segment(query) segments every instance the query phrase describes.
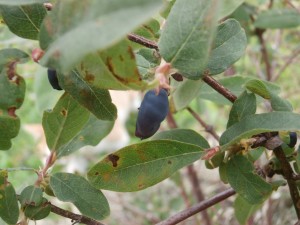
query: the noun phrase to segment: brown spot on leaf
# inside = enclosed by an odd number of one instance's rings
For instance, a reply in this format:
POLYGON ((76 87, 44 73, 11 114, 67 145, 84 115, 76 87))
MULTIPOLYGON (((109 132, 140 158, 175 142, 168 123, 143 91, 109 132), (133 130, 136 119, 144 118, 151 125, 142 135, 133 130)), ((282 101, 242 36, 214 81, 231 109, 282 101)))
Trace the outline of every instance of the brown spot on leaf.
POLYGON ((59 59, 61 55, 60 50, 56 49, 58 50, 55 50, 53 54, 52 53, 53 58, 58 59, 59 59))
POLYGON ((93 74, 89 74, 86 70, 85 78, 84 78, 87 82, 91 83, 95 80, 95 76, 93 74))
POLYGON ((22 98, 16 98, 16 102, 18 103, 22 103, 24 99, 22 98))
POLYGON ((138 189, 142 189, 146 186, 143 184, 139 184, 138 187, 138 189))
POLYGON ((97 176, 99 175, 99 172, 95 172, 94 175, 97 176))
POLYGON ((148 33, 151 33, 155 38, 155 33, 152 29, 152 28, 147 25, 143 25, 144 28, 150 32, 148 33))
POLYGON ((121 54, 119 57, 120 61, 122 61, 123 63, 124 59, 122 55, 121 54))
POLYGON ((168 160, 168 164, 172 164, 172 161, 170 160, 168 160))
POLYGON ((131 59, 135 59, 135 56, 133 50, 131 46, 128 46, 127 51, 129 54, 131 58, 131 59))
POLYGON ((183 79, 182 75, 178 73, 175 73, 170 76, 174 77, 172 78, 179 82, 183 81, 183 79))
POLYGON ((81 141, 83 141, 85 139, 84 136, 80 136, 79 139, 81 141))
POLYGON ((117 163, 120 158, 119 156, 113 154, 109 154, 111 155, 107 155, 109 156, 107 157, 110 162, 112 162, 113 167, 117 167, 119 165, 117 163))
POLYGON ((12 107, 8 109, 8 115, 15 118, 17 117, 15 113, 16 109, 16 107, 12 107))
POLYGON ((66 109, 62 109, 61 113, 65 118, 67 115, 67 110, 66 109))

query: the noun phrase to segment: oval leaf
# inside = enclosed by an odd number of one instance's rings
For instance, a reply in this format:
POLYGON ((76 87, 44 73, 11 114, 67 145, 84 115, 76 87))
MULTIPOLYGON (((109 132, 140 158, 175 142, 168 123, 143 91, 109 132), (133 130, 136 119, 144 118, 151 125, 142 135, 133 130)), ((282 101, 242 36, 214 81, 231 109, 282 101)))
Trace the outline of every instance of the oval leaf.
POLYGON ((300 130, 300 115, 295 113, 289 112, 270 112, 272 113, 267 113, 251 115, 245 118, 238 123, 233 125, 223 133, 220 139, 220 145, 222 145, 222 148, 225 149, 229 146, 239 141, 244 138, 248 138, 256 134, 265 132, 278 131, 295 131, 300 130))
POLYGON ((296 27, 300 25, 300 13, 295 9, 270 9, 259 14, 254 24, 254 26, 259 28, 266 29, 277 29, 292 28, 296 27))
POLYGON ((40 37, 40 43, 43 48, 47 48, 52 39, 53 42, 40 62, 48 67, 56 68, 66 72, 69 70, 85 56, 89 53, 95 52, 98 50, 102 50, 117 42, 139 25, 158 12, 162 4, 162 0, 154 0, 150 1, 146 0, 109 0, 93 0, 89 1, 58 1, 52 12, 45 18, 40 37), (71 23, 69 18, 72 18, 71 23))
POLYGON ((41 188, 30 185, 23 189, 23 191, 21 192, 19 200, 22 206, 27 205, 31 205, 38 206, 42 203, 43 197, 43 193, 41 188))
POLYGON ((31 4, 33 5, 12 6, 0 5, 0 11, 3 19, 6 24, 10 30, 10 31, 19 36, 24 38, 36 40, 38 37, 40 29, 40 26, 44 18, 47 13, 46 8, 41 4, 31 4))
POLYGON ((103 219, 109 215, 109 206, 107 201, 105 197, 100 190, 98 190, 91 186, 87 180, 80 176, 74 174, 66 173, 57 173, 50 176, 50 184, 53 191, 55 195, 59 200, 67 202, 72 202, 79 210, 83 214, 94 219, 99 220, 103 219))
POLYGON ((44 112, 42 124, 44 129, 45 134, 48 147, 52 151, 56 151, 63 145, 67 143, 81 130, 88 120, 90 113, 69 95, 66 92, 60 99, 52 111, 46 111, 44 112))
POLYGON ((112 102, 111 97, 108 90, 103 89, 89 84, 77 70, 73 70, 67 74, 58 74, 59 83, 63 88, 67 92, 83 106, 89 110, 92 113, 99 119, 104 120, 115 120, 117 116, 117 110, 115 106, 112 102))
POLYGON ((88 173, 88 178, 92 185, 98 188, 122 192, 133 191, 138 191, 146 188, 158 183, 163 180, 171 176, 175 172, 181 168, 192 163, 201 158, 203 149, 198 146, 171 140, 156 140, 152 141, 143 142, 126 147, 114 153, 109 155, 94 166, 88 173))
POLYGON ((203 73, 212 75, 219 74, 223 72, 230 67, 230 66, 244 55, 247 44, 247 38, 244 29, 240 26, 239 22, 233 19, 228 19, 223 23, 218 26, 216 35, 210 56, 209 57, 207 66, 203 73))
POLYGON ((207 63, 210 47, 213 39, 213 35, 216 27, 216 14, 218 11, 218 1, 214 0, 190 0, 187 5, 186 0, 177 0, 172 8, 165 25, 158 44, 160 53, 165 60, 171 63, 174 68, 178 69, 180 73, 190 79, 199 79, 201 76, 200 72, 205 68, 207 63))
POLYGON ((245 199, 248 203, 253 204, 258 204, 263 202, 272 192, 272 185, 263 180, 260 176, 254 173, 254 167, 252 163, 245 157, 240 155, 235 155, 227 164, 227 175, 228 181, 232 188, 245 199))
POLYGON ((51 206, 48 202, 47 199, 43 198, 42 201, 42 202, 39 206, 35 206, 29 205, 25 207, 24 212, 25 216, 32 220, 40 220, 45 218, 50 214, 51 210, 51 206))

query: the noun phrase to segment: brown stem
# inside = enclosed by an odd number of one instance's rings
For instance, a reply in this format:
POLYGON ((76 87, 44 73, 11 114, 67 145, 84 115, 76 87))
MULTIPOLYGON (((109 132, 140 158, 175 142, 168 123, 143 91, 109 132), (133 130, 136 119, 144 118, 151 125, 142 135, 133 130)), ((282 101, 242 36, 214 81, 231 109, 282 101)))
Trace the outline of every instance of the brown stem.
MULTIPOLYGON (((187 168, 188 172, 188 174, 190 181, 192 185, 192 187, 194 194, 199 202, 200 202, 204 201, 204 197, 203 192, 200 186, 200 182, 198 178, 197 174, 193 165, 189 165, 187 168)), ((205 224, 208 225, 212 225, 211 220, 208 214, 207 210, 203 210, 201 213, 202 216, 205 224)))
POLYGON ((191 114, 201 125, 202 126, 204 127, 206 132, 210 133, 218 142, 220 138, 219 137, 213 128, 213 127, 205 123, 201 118, 194 110, 189 107, 187 107, 187 109, 191 114))
POLYGON ((48 203, 51 207, 51 212, 52 212, 58 215, 62 216, 66 218, 72 219, 74 221, 79 221, 77 222, 82 223, 88 225, 104 225, 104 224, 100 222, 85 216, 77 214, 71 212, 58 207, 54 205, 49 202, 48 203))
POLYGON ((129 40, 142 45, 148 48, 149 48, 153 49, 158 50, 158 47, 156 43, 141 36, 131 33, 132 34, 128 34, 127 37, 129 40))
POLYGON ((266 78, 268 81, 272 80, 272 69, 266 45, 265 40, 263 37, 263 33, 265 32, 265 29, 262 29, 256 28, 255 33, 258 38, 261 45, 261 49, 262 57, 266 67, 266 78))
POLYGON ((283 174, 288 184, 291 197, 293 201, 294 207, 295 208, 298 219, 300 219, 300 197, 296 182, 294 179, 294 173, 292 169, 290 164, 286 158, 286 157, 281 146, 277 147, 273 150, 273 151, 275 155, 278 159, 280 162, 282 169, 283 174))
POLYGON ((53 165, 56 160, 56 154, 53 150, 46 160, 46 163, 43 169, 38 172, 38 178, 36 182, 35 183, 36 186, 40 186, 41 183, 44 179, 47 174, 48 169, 53 165))
POLYGON ((211 198, 198 203, 198 204, 195 205, 176 214, 161 222, 156 224, 157 225, 173 225, 178 223, 202 211, 222 201, 235 194, 236 192, 231 188, 216 195, 211 198))
POLYGON ((229 101, 234 102, 237 98, 232 92, 223 86, 213 78, 210 76, 204 76, 202 79, 202 80, 222 95, 229 100, 229 101))

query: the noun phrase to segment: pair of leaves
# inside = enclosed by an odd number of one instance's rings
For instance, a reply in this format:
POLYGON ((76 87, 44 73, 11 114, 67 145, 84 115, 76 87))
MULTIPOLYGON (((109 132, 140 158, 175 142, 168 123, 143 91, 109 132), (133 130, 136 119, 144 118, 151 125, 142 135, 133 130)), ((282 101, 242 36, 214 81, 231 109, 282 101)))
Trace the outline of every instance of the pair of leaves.
POLYGON ((99 143, 101 139, 107 135, 111 130, 113 125, 113 121, 107 121, 99 120, 72 98, 69 94, 65 93, 60 99, 54 108, 52 112, 45 112, 43 118, 43 126, 45 133, 46 138, 49 149, 56 152, 57 157, 61 157, 69 154, 73 152, 86 145, 95 145, 99 143))
MULTIPOLYGON (((245 32, 237 21, 233 19, 229 19, 224 22, 217 27, 216 36, 211 52, 208 59, 208 62, 204 69, 198 73, 200 79, 204 74, 215 75, 223 72, 235 62, 244 54, 247 43, 245 32)), ((197 96, 201 90, 202 85, 202 81, 192 81, 186 80, 178 86, 173 95, 173 99, 176 109, 180 110, 186 107, 195 96, 197 96), (188 92, 185 90, 189 90, 188 92)))
POLYGON ((181 73, 189 79, 200 79, 199 73, 205 69, 208 59, 211 43, 212 43, 217 22, 216 18, 219 6, 219 1, 211 0, 191 0, 187 5, 185 0, 177 0, 173 6, 167 20, 158 44, 161 56, 181 73))
POLYGON ((133 30, 139 25, 158 12, 162 5, 161 0, 146 1, 148 0, 125 0, 121 1, 115 0, 108 1, 104 0, 92 0, 88 2, 82 1, 58 1, 52 12, 45 19, 41 29, 40 44, 43 49, 48 48, 41 62, 45 66, 58 69, 64 72, 68 71, 88 54, 98 51, 103 50, 124 38, 124 36, 133 30))
POLYGON ((124 192, 141 190, 153 185, 171 176, 177 170, 199 159, 202 155, 203 149, 209 147, 209 146, 206 140, 194 131, 190 130, 176 129, 175 130, 167 131, 156 134, 151 141, 147 141, 125 147, 116 152, 107 156, 93 167, 92 167, 88 173, 88 178, 91 184, 97 188, 124 192))
POLYGON ((260 80, 255 79, 248 81, 245 85, 246 88, 256 94, 266 99, 270 100, 271 104, 273 110, 278 111, 292 111, 293 109, 290 103, 286 100, 279 97, 276 92, 272 91, 272 89, 266 85, 267 84, 263 82, 260 80))
POLYGON ((17 136, 20 128, 20 119, 15 115, 15 110, 21 107, 25 96, 25 89, 26 87, 24 79, 16 73, 16 67, 17 63, 23 63, 28 61, 29 57, 26 53, 16 49, 4 49, 0 51, 0 90, 1 94, 0 103, 0 150, 8 150, 11 146, 11 139, 17 136))
POLYGON ((23 190, 20 195, 19 200, 23 208, 23 209, 25 216, 33 220, 39 220, 43 219, 48 216, 51 210, 51 206, 48 202, 46 198, 43 198, 43 192, 41 188, 30 185, 23 189, 23 190))

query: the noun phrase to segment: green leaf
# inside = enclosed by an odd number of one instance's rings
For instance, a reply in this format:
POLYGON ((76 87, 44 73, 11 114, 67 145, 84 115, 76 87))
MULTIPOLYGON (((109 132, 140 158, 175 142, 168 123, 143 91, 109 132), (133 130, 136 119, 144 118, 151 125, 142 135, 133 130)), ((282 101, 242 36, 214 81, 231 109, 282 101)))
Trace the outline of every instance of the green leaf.
POLYGON ((255 93, 266 99, 269 99, 271 103, 271 105, 274 111, 293 111, 293 109, 290 103, 286 100, 281 98, 273 91, 272 90, 270 86, 267 84, 270 84, 257 79, 253 79, 253 80, 248 81, 245 85, 246 88, 254 93, 255 93))
POLYGON ((256 98, 254 94, 248 94, 245 90, 242 95, 241 94, 233 104, 232 108, 229 115, 229 119, 227 124, 227 128, 240 121, 246 117, 250 115, 255 114, 256 110, 256 98))
POLYGON ((33 186, 35 185, 30 185, 23 189, 23 191, 21 192, 19 200, 22 206, 27 205, 31 205, 38 206, 42 203, 43 197, 43 193, 41 188, 37 187, 33 186))
POLYGON ((50 176, 50 184, 52 188, 55 195, 59 200, 67 202, 72 202, 79 210, 83 214, 94 219, 99 220, 103 219, 109 215, 109 206, 107 201, 105 197, 100 190, 98 190, 90 185, 88 181, 82 177, 78 175, 67 173, 57 173, 50 176))
POLYGON ((264 11, 259 14, 254 24, 254 26, 259 28, 266 29, 276 29, 293 28, 298 27, 300 24, 300 16, 299 12, 295 9, 269 9, 271 10, 264 11))
MULTIPOLYGON (((11 109, 16 109, 20 108, 23 103, 25 95, 26 85, 25 80, 20 76, 16 74, 16 71, 12 70, 12 71, 4 69, 3 69, 1 73, 0 74, 0 88, 1 92, 0 105, 0 110, 8 111, 11 109)), ((0 115, 2 114, 1 112, 0 115)))
POLYGON ((135 59, 135 55, 129 41, 127 40, 123 40, 117 44, 103 51, 90 54, 83 59, 77 69, 83 80, 88 84, 98 88, 107 89, 125 90, 130 89, 134 89, 138 90, 147 88, 147 83, 143 82, 139 73, 137 67, 135 59))
POLYGON ((218 18, 219 20, 224 18, 224 17, 228 16, 236 10, 245 0, 223 0, 222 6, 219 13, 218 18))
POLYGON ((3 5, 23 5, 28 4, 41 3, 48 2, 48 0, 0 0, 0 4, 3 5))
POLYGON ((227 69, 244 55, 247 44, 247 38, 244 29, 240 26, 239 22, 234 19, 228 19, 223 23, 218 26, 216 36, 208 62, 207 66, 203 73, 212 75, 219 74, 223 72, 227 69))
POLYGON ((187 129, 171 129, 173 130, 164 131, 157 133, 150 139, 153 140, 173 140, 185 143, 196 145, 204 149, 209 148, 210 148, 209 144, 205 138, 203 137, 198 133, 193 130, 187 129))
POLYGON ((253 165, 248 159, 241 155, 237 155, 230 159, 230 160, 227 164, 227 175, 228 181, 234 190, 250 204, 259 204, 263 202, 270 195, 272 191, 272 185, 263 180, 260 176, 254 173, 255 169, 253 165))
POLYGON ((114 153, 109 155, 92 167, 88 173, 88 178, 91 184, 97 188, 116 191, 125 192, 138 191, 146 188, 158 183, 163 180, 171 176, 175 172, 181 168, 192 163, 201 158, 203 149, 198 146, 181 142, 168 140, 155 140, 153 141, 147 141, 125 147, 114 153))
POLYGON ((203 81, 204 80, 200 80, 194 81, 196 80, 189 80, 187 79, 182 82, 180 82, 178 86, 173 93, 172 92, 171 98, 174 104, 176 110, 179 111, 187 107, 194 98, 196 98, 201 90, 202 85, 204 84, 203 81))
POLYGON ((108 134, 109 134, 113 127, 114 123, 113 121, 107 121, 99 120, 94 116, 91 113, 89 120, 77 135, 71 139, 68 143, 60 147, 57 151, 57 157, 60 158, 60 157, 68 155, 74 152, 87 145, 90 145, 95 146, 108 134))
POLYGON ((267 113, 251 115, 245 118, 238 123, 233 125, 223 133, 220 139, 220 144, 224 150, 229 146, 240 141, 240 140, 244 138, 248 138, 256 134, 265 132, 278 131, 295 131, 300 130, 300 115, 295 113, 289 112, 270 112, 272 113, 267 113))
POLYGON ((104 0, 78 1, 58 1, 54 9, 45 19, 41 30, 40 43, 43 48, 49 47, 41 61, 42 64, 48 67, 56 68, 66 72, 69 70, 85 56, 90 53, 105 49, 120 40, 126 35, 159 11, 162 5, 161 0, 154 0, 150 1, 144 0, 109 0, 111 1, 104 0))
POLYGON ((245 225, 248 220, 255 212, 257 210, 261 207, 261 204, 257 204, 253 205, 254 204, 249 204, 246 200, 239 195, 235 198, 234 205, 235 215, 240 225, 245 225))
POLYGON ((86 82, 81 74, 77 70, 73 70, 67 74, 58 74, 59 82, 63 89, 67 92, 83 106, 89 110, 92 113, 99 119, 104 120, 115 120, 117 116, 117 110, 115 106, 111 101, 111 98, 108 90, 96 87, 86 82))
POLYGON ((15 118, 7 115, 1 115, 0 118, 0 150, 7 150, 11 148, 12 142, 11 144, 11 139, 17 136, 19 132, 20 128, 20 120, 19 118, 15 118))
MULTIPOLYGON (((149 40, 151 40, 156 41, 159 36, 160 27, 160 23, 155 19, 152 19, 146 23, 141 25, 139 28, 134 31, 135 34, 143 37, 149 40)), ((141 47, 141 45, 138 46, 141 47)))
MULTIPOLYGON (((247 81, 252 80, 253 80, 253 77, 241 76, 231 76, 233 77, 228 77, 217 79, 218 82, 238 96, 241 95, 245 88, 244 86, 247 81)), ((201 87, 199 95, 200 98, 212 101, 219 104, 226 104, 231 105, 232 103, 224 97, 217 92, 207 84, 203 84, 201 87)), ((279 86, 276 85, 272 83, 264 81, 261 81, 265 84, 275 93, 278 93, 280 90, 279 86)))
POLYGON ((12 63, 25 63, 30 59, 28 54, 18 49, 14 48, 8 48, 4 49, 1 49, 0 52, 0 68, 1 72, 3 68, 5 66, 7 66, 12 63))
POLYGON ((19 36, 23 38, 32 39, 37 41, 39 33, 40 29, 40 26, 43 20, 47 13, 46 8, 41 4, 31 4, 33 5, 12 6, 0 5, 0 12, 4 21, 10 30, 10 31, 19 36))
POLYGON ((60 99, 52 111, 46 111, 44 112, 42 124, 44 129, 45 134, 48 147, 52 151, 56 151, 62 146, 70 141, 84 126, 88 120, 90 113, 69 95, 66 92, 60 99))
POLYGON ((211 0, 190 0, 187 5, 185 0, 177 0, 172 8, 167 20, 164 28, 162 31, 161 37, 158 44, 160 53, 162 57, 181 73, 186 77, 190 79, 198 79, 202 77, 200 73, 205 68, 208 61, 208 57, 216 26, 216 15, 218 11, 219 1, 211 0))
POLYGON ((42 202, 39 206, 35 206, 29 205, 25 207, 24 212, 25 216, 32 220, 40 220, 45 218, 50 214, 51 210, 51 206, 48 202, 46 198, 42 198, 42 202))
POLYGON ((16 224, 18 220, 19 212, 17 198, 15 190, 12 184, 7 181, 7 171, 1 170, 0 171, 0 216, 6 223, 11 224, 16 224))

